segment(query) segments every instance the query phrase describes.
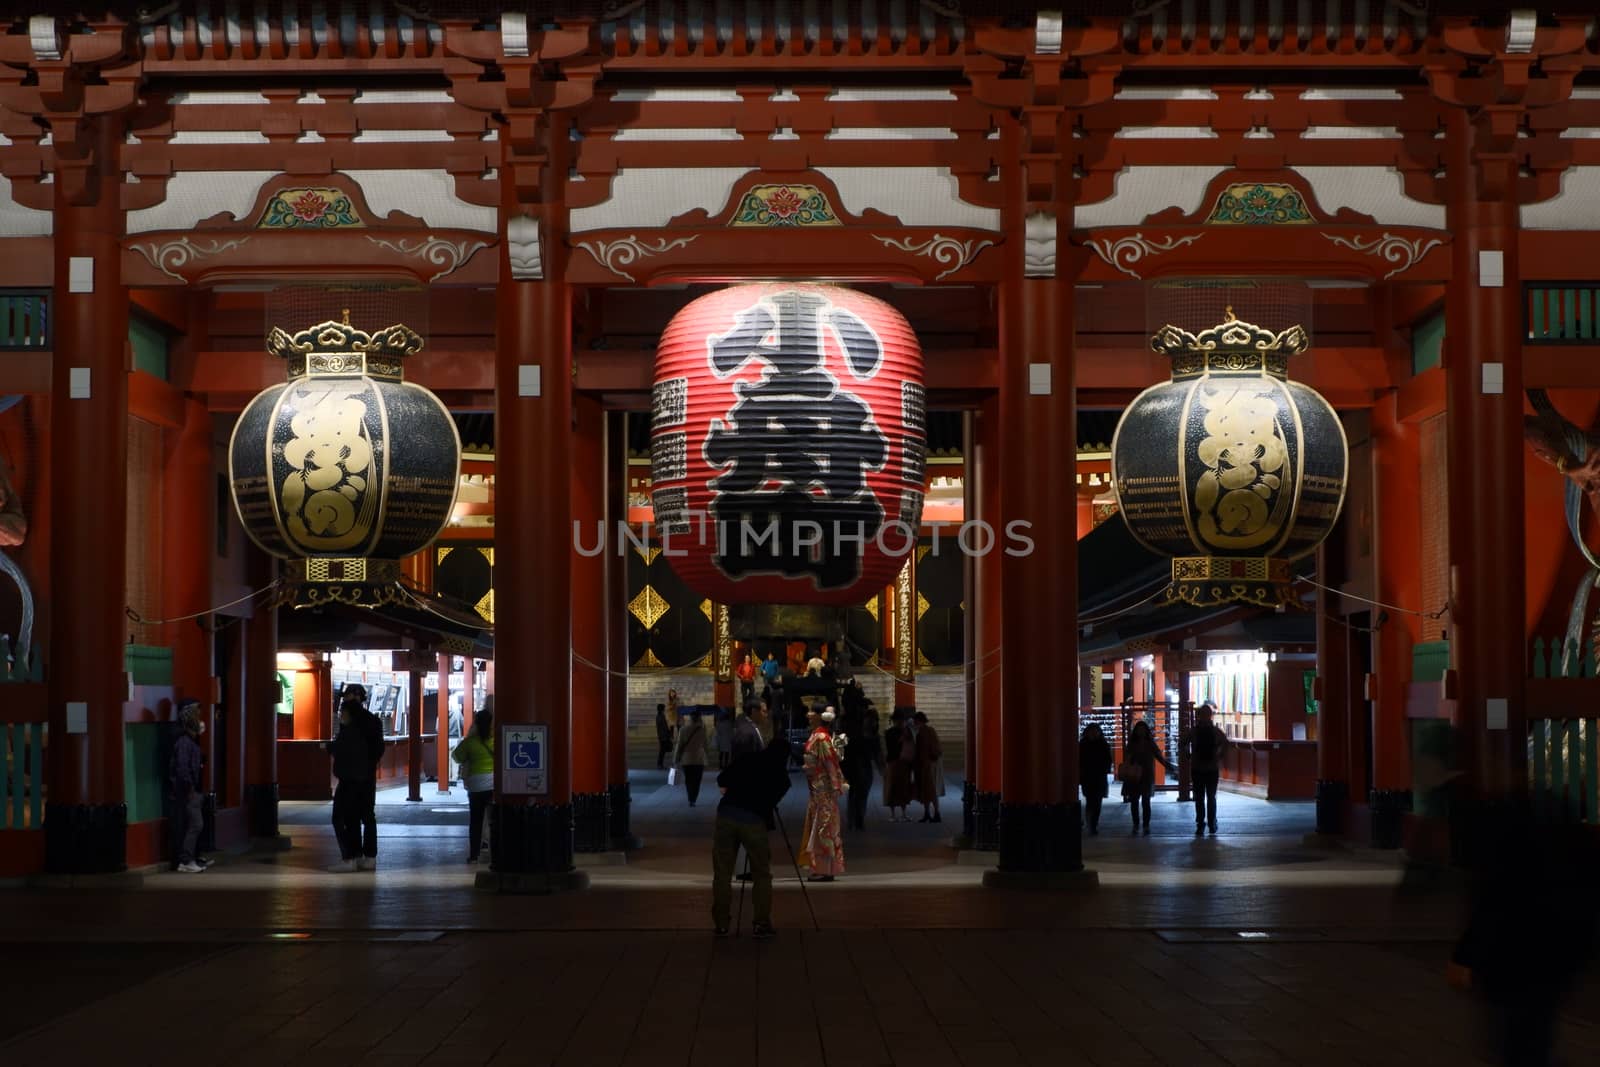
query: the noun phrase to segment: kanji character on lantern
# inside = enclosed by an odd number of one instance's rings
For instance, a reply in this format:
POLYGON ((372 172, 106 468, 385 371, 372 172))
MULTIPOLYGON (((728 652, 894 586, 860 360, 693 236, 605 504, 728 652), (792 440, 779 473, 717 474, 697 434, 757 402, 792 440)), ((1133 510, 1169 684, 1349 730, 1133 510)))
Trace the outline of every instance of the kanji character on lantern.
POLYGON ((712 538, 702 538, 706 552, 673 564, 692 586, 728 604, 750 600, 852 602, 893 576, 896 557, 884 553, 880 534, 890 522, 916 527, 920 519, 925 446, 920 350, 904 319, 881 302, 844 288, 793 284, 741 287, 698 299, 676 317, 661 341, 654 406, 652 460, 656 516, 667 532, 688 530, 696 515, 708 516, 712 538))

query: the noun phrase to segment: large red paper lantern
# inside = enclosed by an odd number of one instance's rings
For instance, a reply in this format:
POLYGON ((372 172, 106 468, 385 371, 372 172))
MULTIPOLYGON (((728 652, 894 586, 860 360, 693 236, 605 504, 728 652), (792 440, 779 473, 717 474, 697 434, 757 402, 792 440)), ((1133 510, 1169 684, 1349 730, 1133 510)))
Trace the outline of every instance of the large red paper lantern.
POLYGON ((857 605, 891 582, 916 540, 923 502, 926 441, 922 355, 908 322, 889 304, 846 288, 815 284, 779 283, 732 287, 694 300, 673 318, 658 345, 653 399, 652 462, 654 515, 664 554, 689 587, 722 604, 857 605))

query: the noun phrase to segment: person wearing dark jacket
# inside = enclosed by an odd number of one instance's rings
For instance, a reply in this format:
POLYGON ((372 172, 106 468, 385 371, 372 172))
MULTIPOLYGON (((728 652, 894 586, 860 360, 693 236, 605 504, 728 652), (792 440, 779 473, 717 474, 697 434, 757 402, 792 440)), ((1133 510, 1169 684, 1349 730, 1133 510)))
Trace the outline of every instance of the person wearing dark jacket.
MULTIPOLYGON (((341 861, 331 869, 337 871, 355 871, 361 869, 364 852, 363 832, 366 815, 366 799, 369 789, 373 788, 374 762, 369 741, 370 729, 364 720, 365 710, 357 700, 345 699, 341 705, 338 731, 327 747, 333 760, 333 771, 338 780, 333 803, 332 821, 341 852, 341 861)), ((375 819, 370 829, 369 846, 376 856, 375 819)))
POLYGON ((1189 756, 1191 786, 1196 813, 1196 836, 1200 836, 1208 827, 1211 834, 1216 834, 1218 827, 1216 800, 1220 776, 1220 768, 1229 746, 1226 736, 1214 721, 1214 709, 1208 702, 1197 707, 1194 726, 1180 737, 1180 750, 1189 756))
POLYGON ((202 794, 201 790, 202 754, 198 741, 204 727, 198 702, 187 701, 178 709, 177 718, 181 731, 174 747, 170 774, 171 790, 181 828, 175 836, 177 841, 177 870, 183 873, 200 873, 210 864, 198 857, 197 846, 203 823, 202 794))
POLYGON ((363 783, 361 794, 362 852, 357 865, 362 869, 375 871, 377 852, 376 801, 376 786, 383 753, 386 745, 382 720, 369 709, 366 687, 351 684, 346 691, 346 699, 356 701, 358 705, 356 719, 362 728, 367 745, 371 769, 370 777, 363 783))
POLYGON ((865 830, 865 813, 874 777, 874 768, 880 765, 882 760, 876 712, 871 710, 870 701, 856 699, 857 707, 851 708, 852 701, 847 696, 844 702, 847 709, 844 715, 842 732, 848 740, 842 760, 845 777, 850 786, 847 796, 848 829, 865 830))
POLYGON ((672 752, 674 744, 672 727, 667 718, 666 707, 665 703, 657 703, 656 708, 655 725, 658 741, 658 769, 664 769, 667 756, 672 752))
POLYGON ((1133 724, 1123 754, 1123 766, 1118 772, 1123 778, 1122 799, 1130 805, 1135 835, 1141 831, 1141 806, 1143 834, 1148 835, 1150 831, 1151 801, 1154 788, 1155 766, 1158 762, 1175 775, 1178 769, 1162 755, 1148 722, 1141 719, 1133 724))
POLYGON ((772 887, 771 853, 768 835, 774 824, 774 810, 791 784, 787 768, 792 754, 787 739, 773 729, 767 705, 761 704, 753 716, 742 719, 735 730, 732 763, 718 775, 717 783, 722 793, 717 812, 713 842, 713 920, 717 937, 727 937, 732 916, 732 880, 739 848, 745 849, 753 882, 753 938, 764 941, 776 935, 771 919, 772 887))
POLYGON ((1108 796, 1108 777, 1112 763, 1112 754, 1109 744, 1098 725, 1091 723, 1084 731, 1079 743, 1079 776, 1085 803, 1085 817, 1090 835, 1097 835, 1103 800, 1108 796))

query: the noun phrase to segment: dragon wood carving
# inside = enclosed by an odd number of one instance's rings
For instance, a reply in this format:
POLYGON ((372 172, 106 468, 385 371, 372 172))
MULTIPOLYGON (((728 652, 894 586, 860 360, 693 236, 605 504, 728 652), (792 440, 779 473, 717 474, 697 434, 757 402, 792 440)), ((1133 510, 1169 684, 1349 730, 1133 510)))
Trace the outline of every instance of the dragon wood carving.
POLYGON ((1589 640, 1600 638, 1600 611, 1589 617, 1587 604, 1591 590, 1600 584, 1600 561, 1584 540, 1581 519, 1586 507, 1600 518, 1600 422, 1585 431, 1559 413, 1544 390, 1528 390, 1528 397, 1537 414, 1525 417, 1524 436, 1536 454, 1565 476, 1565 515, 1570 534, 1592 569, 1576 590, 1569 616, 1563 651, 1563 665, 1574 647, 1581 648, 1585 642, 1585 623, 1587 619, 1589 640))
MULTIPOLYGON (((12 579, 17 586, 21 604, 21 614, 14 648, 0 652, 0 674, 9 669, 13 679, 29 673, 34 610, 31 587, 9 552, 0 551, 0 571, 12 579), (6 663, 7 652, 12 662, 6 663)), ((21 499, 11 483, 9 466, 0 459, 0 546, 11 548, 21 545, 26 537, 28 526, 21 499)), ((0 642, 10 643, 7 635, 0 635, 0 642)))

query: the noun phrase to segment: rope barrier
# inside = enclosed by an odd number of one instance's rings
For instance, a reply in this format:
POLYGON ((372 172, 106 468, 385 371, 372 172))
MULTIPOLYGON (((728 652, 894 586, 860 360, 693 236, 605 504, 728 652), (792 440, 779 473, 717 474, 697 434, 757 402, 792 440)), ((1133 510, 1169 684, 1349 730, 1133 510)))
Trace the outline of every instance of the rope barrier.
POLYGON ((1298 577, 1296 581, 1310 585, 1320 590, 1362 603, 1400 613, 1430 619, 1439 619, 1449 611, 1448 604, 1433 612, 1424 612, 1388 604, 1321 584, 1307 577, 1298 577))

